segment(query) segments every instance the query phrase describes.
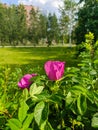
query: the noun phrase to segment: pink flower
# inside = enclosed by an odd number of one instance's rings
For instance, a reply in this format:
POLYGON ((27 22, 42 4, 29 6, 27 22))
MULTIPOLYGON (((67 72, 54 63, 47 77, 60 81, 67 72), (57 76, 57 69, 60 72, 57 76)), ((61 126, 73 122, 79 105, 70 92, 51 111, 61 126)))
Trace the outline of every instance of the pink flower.
POLYGON ((60 77, 61 79, 64 73, 64 70, 65 62, 57 61, 47 61, 44 66, 44 68, 49 79, 55 81, 60 79, 60 77))
POLYGON ((31 78, 37 76, 37 74, 28 74, 24 75, 18 83, 18 86, 23 89, 25 88, 29 88, 33 81, 31 81, 31 78))

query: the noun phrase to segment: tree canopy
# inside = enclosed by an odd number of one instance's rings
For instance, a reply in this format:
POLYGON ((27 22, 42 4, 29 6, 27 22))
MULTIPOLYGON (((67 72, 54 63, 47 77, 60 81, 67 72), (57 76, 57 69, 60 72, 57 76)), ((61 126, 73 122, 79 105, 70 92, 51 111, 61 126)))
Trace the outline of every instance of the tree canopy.
POLYGON ((49 41, 51 38, 51 42, 53 40, 57 41, 59 32, 58 20, 56 15, 55 14, 51 14, 45 15, 38 9, 34 9, 32 5, 32 7, 29 11, 29 14, 26 13, 28 13, 24 6, 25 5, 17 5, 19 6, 13 5, 9 6, 5 6, 2 4, 0 4, 0 44, 3 45, 19 45, 19 43, 23 44, 23 45, 27 44, 27 41, 31 43, 33 45, 35 45, 39 43, 39 40, 48 38, 49 41))
POLYGON ((76 43, 79 44, 83 41, 84 41, 85 37, 85 34, 89 32, 92 32, 94 34, 95 38, 96 41, 98 38, 98 0, 80 0, 80 2, 84 2, 84 3, 83 7, 79 9, 78 14, 78 23, 75 31, 76 35, 76 43))

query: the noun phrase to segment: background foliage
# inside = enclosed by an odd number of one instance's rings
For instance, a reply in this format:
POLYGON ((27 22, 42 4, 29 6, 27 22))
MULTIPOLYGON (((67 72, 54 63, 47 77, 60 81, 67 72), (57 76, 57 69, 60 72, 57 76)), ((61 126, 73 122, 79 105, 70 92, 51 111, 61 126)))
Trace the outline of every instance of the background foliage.
POLYGON ((85 34, 89 32, 90 32, 94 33, 95 39, 94 38, 95 42, 98 38, 98 29, 97 31, 98 25, 98 0, 92 0, 94 1, 90 0, 87 0, 83 1, 85 0, 80 0, 80 4, 82 2, 84 2, 83 7, 79 9, 78 14, 77 12, 78 17, 77 21, 78 20, 77 26, 75 30, 76 38, 76 43, 79 44, 83 41, 85 41, 85 34))

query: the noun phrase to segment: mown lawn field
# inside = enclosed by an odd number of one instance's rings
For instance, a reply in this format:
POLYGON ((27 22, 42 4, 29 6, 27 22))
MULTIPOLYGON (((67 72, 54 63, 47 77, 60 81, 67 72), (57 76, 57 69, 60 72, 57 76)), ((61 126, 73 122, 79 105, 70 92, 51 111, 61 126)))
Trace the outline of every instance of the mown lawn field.
POLYGON ((19 65, 26 64, 32 64, 30 63, 34 64, 37 63, 39 64, 44 62, 48 60, 59 60, 63 61, 61 60, 68 62, 67 66, 72 66, 75 61, 74 57, 73 57, 75 53, 75 47, 71 48, 65 47, 13 47, 9 48, 0 48, 0 64, 21 64, 19 65))
POLYGON ((22 66, 22 68, 29 66, 34 68, 42 68, 45 62, 49 60, 56 60, 65 61, 66 63, 66 67, 71 66, 76 66, 78 61, 77 60, 75 57, 76 50, 75 47, 13 47, 7 48, 3 47, 5 48, 0 48, 0 65, 5 65, 16 66, 20 66, 18 67, 22 66))

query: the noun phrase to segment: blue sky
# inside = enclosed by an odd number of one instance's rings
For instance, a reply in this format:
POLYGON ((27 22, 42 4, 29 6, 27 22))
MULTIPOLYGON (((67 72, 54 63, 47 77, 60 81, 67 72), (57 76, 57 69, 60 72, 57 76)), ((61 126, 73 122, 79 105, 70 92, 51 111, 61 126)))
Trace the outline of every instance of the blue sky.
POLYGON ((18 0, 0 0, 0 2, 10 4, 18 4, 18 0))

